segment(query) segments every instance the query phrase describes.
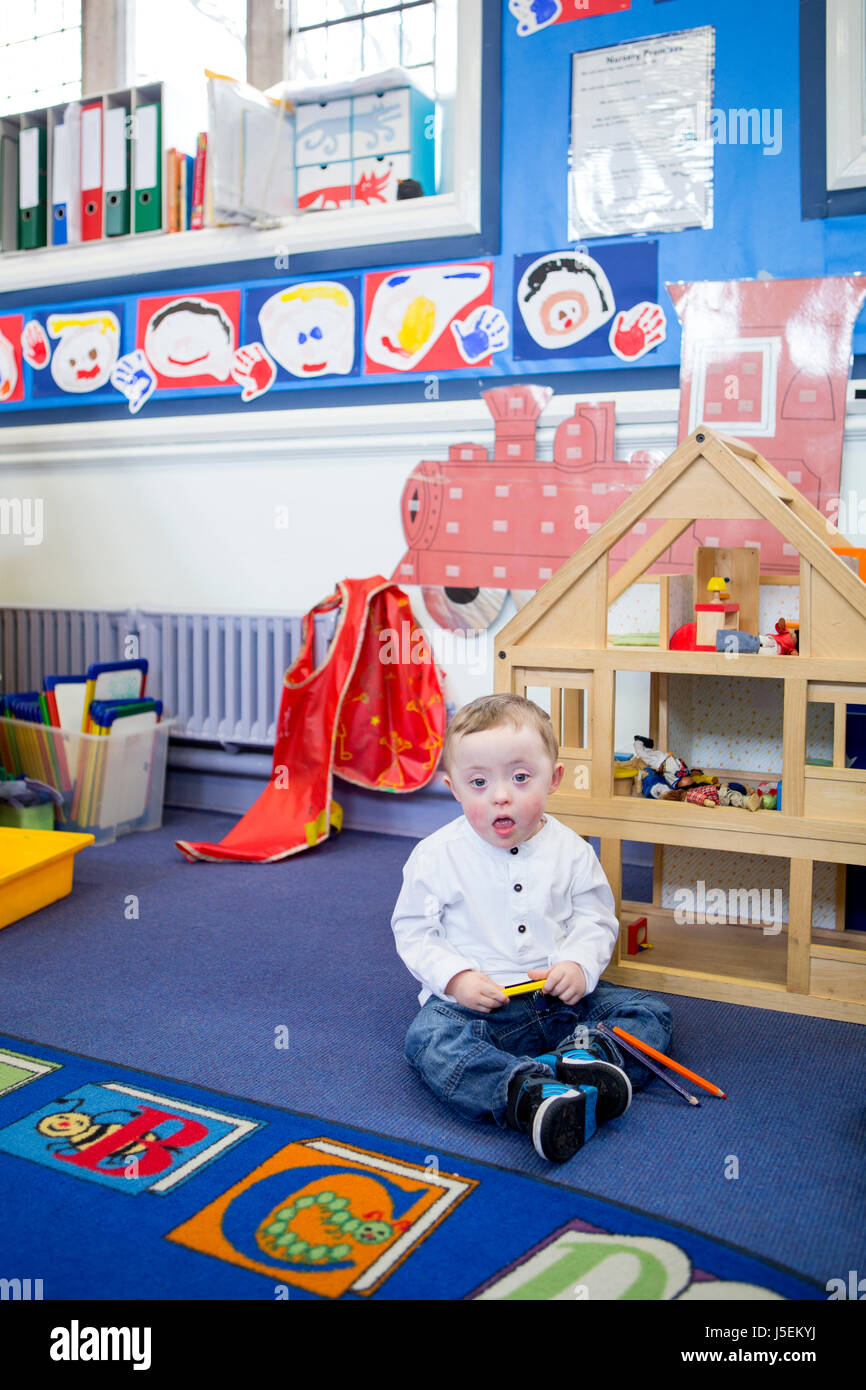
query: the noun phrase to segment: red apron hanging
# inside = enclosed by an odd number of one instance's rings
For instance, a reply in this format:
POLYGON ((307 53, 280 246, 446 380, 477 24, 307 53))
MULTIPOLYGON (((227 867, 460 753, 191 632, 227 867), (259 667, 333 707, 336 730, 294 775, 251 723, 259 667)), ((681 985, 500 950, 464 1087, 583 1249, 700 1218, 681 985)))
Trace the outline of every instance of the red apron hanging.
POLYGON ((219 844, 175 842, 189 860, 271 862, 312 847, 328 837, 332 825, 339 830, 343 811, 332 798, 333 774, 362 787, 390 792, 410 792, 427 784, 434 774, 445 730, 445 710, 438 672, 422 630, 416 626, 406 593, 380 575, 369 579, 340 581, 337 592, 318 604, 305 616, 301 654, 285 674, 270 782, 250 810, 219 844), (337 629, 321 667, 313 669, 314 616, 341 608, 337 629))

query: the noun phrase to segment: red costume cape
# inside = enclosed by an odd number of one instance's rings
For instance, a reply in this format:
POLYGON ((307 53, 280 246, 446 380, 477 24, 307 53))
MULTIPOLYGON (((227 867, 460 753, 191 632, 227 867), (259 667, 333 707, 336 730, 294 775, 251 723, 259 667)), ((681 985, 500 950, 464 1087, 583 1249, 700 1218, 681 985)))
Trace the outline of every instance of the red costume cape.
POLYGON ((406 594, 379 574, 370 579, 341 581, 337 592, 318 604, 305 616, 301 652, 285 675, 270 780, 257 802, 219 844, 175 842, 189 860, 273 862, 313 846, 327 838, 332 825, 339 830, 343 811, 332 799, 332 774, 361 787, 391 792, 410 792, 427 784, 434 775, 445 728, 445 709, 438 673, 422 630, 416 626, 406 594), (313 669, 314 615, 341 608, 337 629, 321 667, 313 669))

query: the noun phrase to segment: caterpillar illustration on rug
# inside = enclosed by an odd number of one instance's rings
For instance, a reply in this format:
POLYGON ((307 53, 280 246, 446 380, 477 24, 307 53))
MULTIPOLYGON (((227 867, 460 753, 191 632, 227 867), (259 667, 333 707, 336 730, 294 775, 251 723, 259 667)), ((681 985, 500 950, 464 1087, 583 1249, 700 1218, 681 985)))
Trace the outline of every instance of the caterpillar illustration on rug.
POLYGON ((331 1190, 316 1194, 299 1196, 287 1205, 275 1209, 256 1230, 256 1242, 268 1255, 293 1264, 330 1264, 346 1261, 353 1254, 353 1242, 366 1246, 382 1244, 408 1228, 409 1222, 404 1220, 394 1223, 386 1219, 381 1211, 372 1211, 359 1215, 352 1213, 349 1197, 340 1197, 331 1190), (293 1225, 300 1218, 308 1240, 293 1225), (323 1235, 335 1238, 314 1240, 317 1226, 323 1235))

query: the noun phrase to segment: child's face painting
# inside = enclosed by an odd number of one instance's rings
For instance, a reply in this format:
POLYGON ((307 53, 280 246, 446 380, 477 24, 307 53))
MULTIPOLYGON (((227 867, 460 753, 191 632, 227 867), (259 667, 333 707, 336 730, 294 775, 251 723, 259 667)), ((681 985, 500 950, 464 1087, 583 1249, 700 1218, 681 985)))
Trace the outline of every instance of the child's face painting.
POLYGON ((612 316, 615 307, 613 294, 603 270, 595 261, 567 253, 553 255, 528 267, 521 279, 517 297, 518 304, 528 331, 536 343, 547 350, 565 349, 591 334, 612 316))
POLYGON ((490 276, 487 266, 455 265, 394 273, 382 282, 376 292, 365 337, 365 346, 368 357, 379 364, 405 371, 411 370, 420 363, 456 314, 486 291, 490 276))
POLYGON ((148 324, 144 346, 145 353, 153 368, 162 376, 184 378, 208 375, 220 381, 228 380, 234 348, 234 334, 232 326, 222 313, 214 312, 216 305, 204 312, 181 304, 155 315, 148 324))
POLYGON ((563 764, 553 765, 539 734, 532 726, 514 727, 507 724, 460 737, 452 753, 450 773, 445 779, 473 829, 488 844, 509 849, 530 838, 540 827, 547 797, 559 786, 563 773, 563 764))
POLYGON ((80 393, 93 391, 105 385, 118 356, 119 334, 118 329, 104 321, 83 322, 69 326, 53 325, 49 322, 49 332, 59 331, 59 340, 54 348, 50 366, 51 374, 56 384, 65 392, 80 393))
POLYGON ((352 370, 355 354, 355 301, 347 288, 337 283, 312 282, 306 285, 299 285, 272 297, 262 307, 259 317, 263 343, 273 358, 292 375, 302 379, 309 379, 328 374, 347 374, 352 370))
POLYGON ((562 12, 561 0, 509 0, 509 10, 518 22, 518 35, 523 36, 534 33, 558 19, 562 12))
POLYGON ((13 345, 0 333, 0 403, 10 399, 15 391, 18 381, 18 370, 13 345))

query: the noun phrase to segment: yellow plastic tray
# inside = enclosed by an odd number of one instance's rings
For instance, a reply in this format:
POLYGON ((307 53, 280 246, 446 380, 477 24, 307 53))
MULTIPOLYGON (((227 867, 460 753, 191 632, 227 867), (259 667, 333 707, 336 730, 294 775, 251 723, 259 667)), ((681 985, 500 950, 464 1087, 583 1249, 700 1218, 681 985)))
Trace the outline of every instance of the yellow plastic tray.
POLYGON ((88 834, 0 827, 0 929, 71 893, 73 878, 74 854, 94 841, 94 835, 88 834))

